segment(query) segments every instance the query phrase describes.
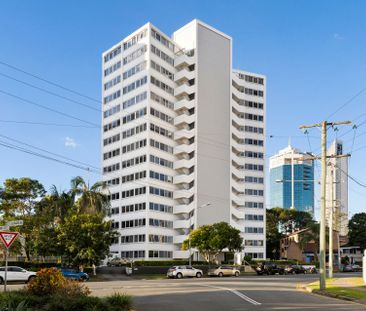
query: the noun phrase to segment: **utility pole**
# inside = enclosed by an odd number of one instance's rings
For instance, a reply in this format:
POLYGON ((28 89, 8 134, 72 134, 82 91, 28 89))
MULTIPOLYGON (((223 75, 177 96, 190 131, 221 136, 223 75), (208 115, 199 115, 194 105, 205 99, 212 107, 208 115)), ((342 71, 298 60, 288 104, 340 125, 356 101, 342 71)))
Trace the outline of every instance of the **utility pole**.
POLYGON ((334 188, 335 184, 334 177, 334 169, 332 166, 331 171, 331 179, 330 183, 331 189, 331 195, 329 222, 329 251, 328 255, 329 259, 329 278, 333 278, 333 222, 334 216, 333 218, 334 204, 334 188))
POLYGON ((333 122, 322 121, 321 123, 310 125, 304 125, 300 126, 300 129, 312 128, 317 127, 321 127, 321 148, 322 152, 321 157, 321 164, 322 168, 321 173, 321 198, 320 221, 320 253, 320 258, 319 262, 320 268, 320 290, 326 290, 326 252, 326 204, 326 179, 327 165, 326 161, 327 157, 327 126, 331 126, 345 124, 351 124, 351 121, 333 122))

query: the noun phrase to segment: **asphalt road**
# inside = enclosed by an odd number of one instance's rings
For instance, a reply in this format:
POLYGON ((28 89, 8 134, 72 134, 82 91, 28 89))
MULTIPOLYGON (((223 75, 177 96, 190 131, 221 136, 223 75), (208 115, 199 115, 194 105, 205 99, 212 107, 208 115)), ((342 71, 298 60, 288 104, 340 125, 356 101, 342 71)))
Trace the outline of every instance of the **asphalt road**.
MULTIPOLYGON (((350 302, 315 295, 299 290, 299 286, 319 279, 317 275, 300 275, 276 276, 244 276, 237 278, 212 278, 172 280, 167 279, 161 280, 136 280, 132 279, 106 282, 89 282, 88 286, 94 296, 106 296, 115 293, 126 293, 133 296, 134 304, 137 311, 209 311, 288 310, 321 311, 325 310, 344 311, 366 310, 366 306, 350 302)), ((336 277, 355 276, 360 274, 343 274, 336 275, 336 277)), ((21 285, 9 285, 15 289, 21 285)))

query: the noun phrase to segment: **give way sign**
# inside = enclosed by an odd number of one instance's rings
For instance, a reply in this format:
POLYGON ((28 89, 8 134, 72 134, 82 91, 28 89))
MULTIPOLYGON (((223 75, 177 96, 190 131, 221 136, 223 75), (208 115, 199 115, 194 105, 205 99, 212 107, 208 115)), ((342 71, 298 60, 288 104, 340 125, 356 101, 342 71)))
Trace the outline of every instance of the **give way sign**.
POLYGON ((0 231, 0 238, 6 248, 9 249, 12 244, 17 237, 19 233, 17 232, 0 231))

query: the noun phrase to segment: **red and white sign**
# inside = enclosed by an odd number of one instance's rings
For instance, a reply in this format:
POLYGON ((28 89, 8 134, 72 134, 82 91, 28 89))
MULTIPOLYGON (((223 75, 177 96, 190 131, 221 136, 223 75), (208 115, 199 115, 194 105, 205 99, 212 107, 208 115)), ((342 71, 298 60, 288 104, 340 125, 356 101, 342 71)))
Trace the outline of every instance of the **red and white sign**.
POLYGON ((0 239, 3 243, 7 249, 10 248, 10 247, 14 241, 17 237, 19 233, 17 232, 0 231, 0 239))

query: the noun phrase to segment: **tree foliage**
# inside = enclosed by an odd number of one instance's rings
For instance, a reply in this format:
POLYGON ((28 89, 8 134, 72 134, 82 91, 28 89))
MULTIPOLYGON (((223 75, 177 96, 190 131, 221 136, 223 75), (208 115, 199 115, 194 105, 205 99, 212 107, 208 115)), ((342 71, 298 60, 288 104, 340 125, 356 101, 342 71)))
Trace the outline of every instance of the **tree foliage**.
POLYGON ((349 230, 349 243, 353 246, 360 246, 361 249, 364 250, 366 249, 366 212, 361 212, 363 213, 357 213, 353 215, 349 222, 348 228, 349 230))
POLYGON ((191 232, 188 239, 183 242, 182 248, 186 250, 189 248, 189 240, 192 248, 196 248, 205 258, 208 262, 216 260, 218 255, 224 252, 224 250, 228 250, 230 252, 241 251, 242 249, 243 240, 240 235, 240 231, 234 228, 225 222, 222 222, 211 225, 205 225, 200 227, 196 229, 191 232))
POLYGON ((306 228, 313 225, 314 221, 311 214, 302 211, 298 211, 294 209, 285 209, 276 207, 278 208, 267 209, 266 214, 266 224, 267 258, 279 259, 280 255, 280 240, 286 235, 306 228))

